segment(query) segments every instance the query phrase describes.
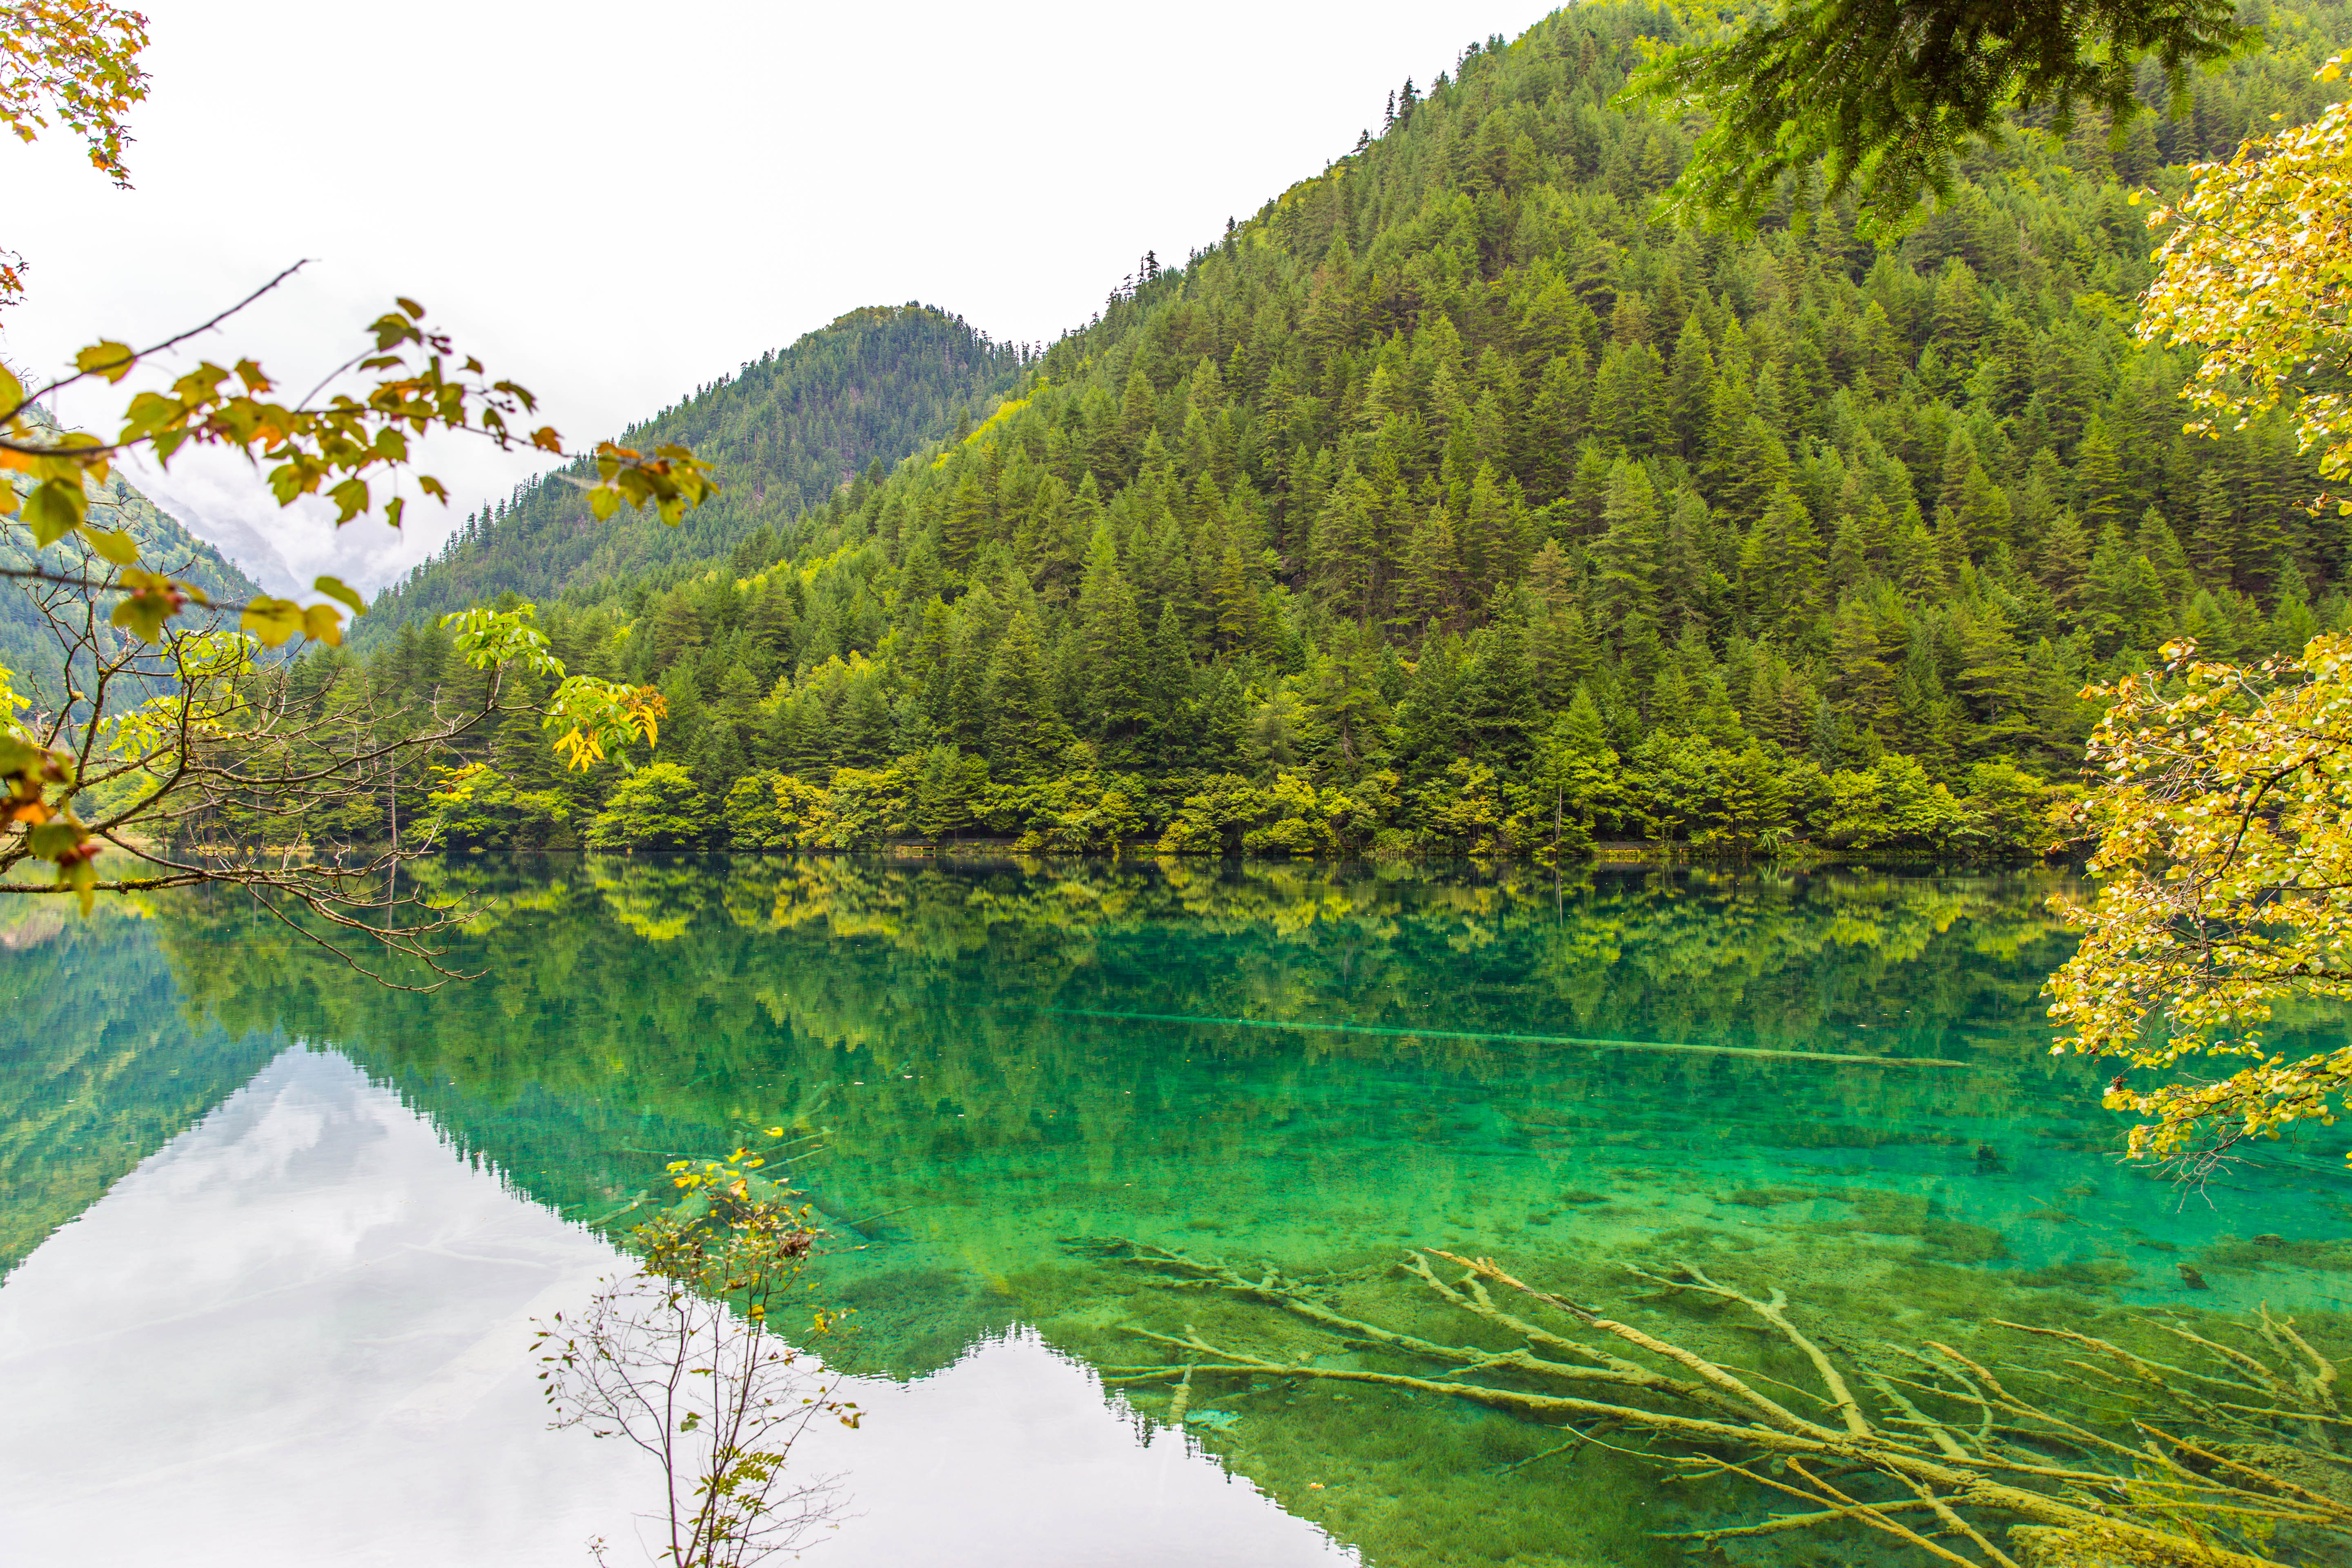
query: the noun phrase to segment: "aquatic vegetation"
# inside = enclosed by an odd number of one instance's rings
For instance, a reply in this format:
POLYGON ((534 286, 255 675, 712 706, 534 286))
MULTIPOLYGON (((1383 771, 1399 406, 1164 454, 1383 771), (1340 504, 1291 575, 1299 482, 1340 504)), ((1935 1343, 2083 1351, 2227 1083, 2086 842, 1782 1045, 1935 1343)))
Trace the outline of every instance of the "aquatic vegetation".
POLYGON ((1738 1478, 1805 1510, 1659 1534, 1702 1546, 1820 1528, 1879 1531, 1931 1561, 2003 1568, 2074 1563, 2256 1568, 2352 1547, 2352 1426, 2336 1396, 2337 1366, 2285 1320, 2262 1310, 2231 1343, 2169 1324, 2179 1362, 2067 1327, 1993 1322, 2021 1342, 1996 1364, 1937 1339, 1908 1344, 1802 1325, 1781 1289, 1757 1296, 1686 1264, 1665 1274, 1628 1264, 1625 1272, 1656 1294, 1741 1311, 1765 1342, 1742 1358, 1769 1370, 1752 1370, 1522 1280, 1491 1259, 1426 1247, 1406 1254, 1402 1268, 1451 1310, 1460 1336, 1442 1341, 1357 1315, 1339 1303, 1333 1282, 1294 1279, 1268 1265, 1254 1274, 1154 1244, 1116 1239, 1087 1248, 1170 1289, 1215 1294, 1276 1309, 1312 1334, 1128 1331, 1159 1347, 1161 1361, 1118 1369, 1108 1381, 1124 1388, 1180 1379, 1184 1391, 1229 1377, 1372 1385, 1470 1403, 1559 1426, 1569 1448, 1631 1446, 1685 1485, 1738 1478), (2032 1364, 2008 1359, 2036 1346, 2062 1352, 2032 1364))

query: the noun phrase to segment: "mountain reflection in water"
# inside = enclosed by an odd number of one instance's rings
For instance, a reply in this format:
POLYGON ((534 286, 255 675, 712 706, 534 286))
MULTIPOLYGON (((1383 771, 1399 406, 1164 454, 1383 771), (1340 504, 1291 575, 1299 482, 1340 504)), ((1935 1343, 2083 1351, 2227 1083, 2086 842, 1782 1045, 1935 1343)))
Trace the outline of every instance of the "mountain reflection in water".
MULTIPOLYGON (((860 1531, 944 1531, 900 1562, 1323 1562, 1331 1534, 1376 1562, 1669 1563, 1649 1533, 1677 1502, 1633 1458, 1515 1467, 1558 1439, 1502 1415, 1378 1395, 1204 1380, 1177 1435, 1164 1388, 1106 1395, 1088 1369, 1152 1359, 1126 1330, 1181 1328, 1188 1302, 1103 1266, 1092 1243, 1122 1237, 1318 1278, 1374 1279, 1408 1244, 1491 1253, 1563 1289, 1623 1295, 1621 1264, 1702 1258, 1717 1276, 1786 1288, 1810 1319, 1962 1336, 1995 1318, 2095 1325, 2104 1314, 2288 1309, 2325 1334, 2346 1307, 2345 1188, 2331 1148, 2283 1145, 2203 1203, 2113 1161, 2120 1123, 2096 1105, 2099 1064, 2052 1058, 2037 987, 2069 945, 2042 907, 2056 876, 1596 874, 1307 866, 947 864, 841 858, 452 859, 428 868, 439 889, 492 900, 449 961, 487 976, 426 995, 381 990, 222 898, 165 901, 153 921, 78 928, 2 956, 19 1008, 0 1079, 20 1112, 0 1134, 1 1259, 14 1259, 296 1038, 341 1053, 376 1089, 319 1056, 281 1056, 243 1096, 34 1255, 0 1298, 87 1279, 127 1342, 169 1344, 207 1267, 280 1230, 327 1244, 390 1189, 357 1180, 306 1204, 247 1199, 231 1236, 152 1220, 171 1242, 87 1242, 277 1078, 341 1073, 352 1126, 403 1125, 441 1162, 377 1234, 532 1236, 521 1258, 400 1239, 401 1257, 468 1258, 465 1287, 415 1272, 398 1308, 357 1273, 342 1293, 217 1294, 210 1333, 283 1317, 285 1345, 323 1344, 362 1371, 412 1343, 458 1365, 540 1291, 579 1289, 610 1254, 583 1230, 658 1182, 666 1158, 721 1152, 750 1129, 782 1125, 807 1138, 794 1172, 831 1223, 819 1294, 855 1311, 843 1364, 880 1381, 919 1378, 883 1420, 827 1445, 863 1514, 815 1553, 848 1564, 860 1531), (72 1012, 75 986, 123 1002, 101 1026, 72 1012), (971 1448, 993 1451, 1010 1478, 975 1482, 971 1448), (936 1460, 936 1481, 891 1487, 936 1460)), ((598 1447, 551 1447, 518 1351, 513 1400, 482 1384, 461 1428, 513 1453, 362 1482, 373 1450, 327 1422, 337 1371, 273 1419, 192 1377, 169 1394, 188 1423, 302 1431, 303 1497, 402 1496, 398 1519, 445 1518, 438 1561, 488 1560, 514 1547, 471 1489, 545 1498, 549 1561, 581 1561, 573 1548, 629 1468, 598 1447)), ((2284 1018, 2279 1042, 2332 1040, 2332 1022, 2284 1018)))
MULTIPOLYGON (((595 1534, 630 1563, 631 1510, 658 1500, 644 1455, 623 1444, 548 1430, 530 1352, 533 1320, 576 1309, 620 1259, 606 1244, 518 1194, 339 1056, 290 1049, 45 1246, 0 1288, 0 1374, 11 1416, 0 1428, 0 1562, 578 1565, 595 1534)), ((1167 1434, 1144 1447, 1086 1373, 1026 1334, 982 1342, 953 1367, 911 1384, 859 1377, 843 1390, 868 1412, 863 1432, 813 1427, 795 1461, 844 1478, 847 1509, 821 1554, 844 1568, 916 1563, 999 1564, 1216 1562, 1282 1567, 1345 1563, 1350 1557, 1167 1434)))

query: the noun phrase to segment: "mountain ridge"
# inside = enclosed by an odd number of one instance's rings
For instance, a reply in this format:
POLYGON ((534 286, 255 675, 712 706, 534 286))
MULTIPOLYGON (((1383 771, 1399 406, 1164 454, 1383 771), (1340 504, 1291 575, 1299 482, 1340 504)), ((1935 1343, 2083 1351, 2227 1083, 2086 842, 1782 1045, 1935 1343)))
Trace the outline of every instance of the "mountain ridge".
MULTIPOLYGON (((2316 476, 2278 420, 2202 442, 2182 434, 2184 357, 2133 340, 2128 303, 2152 275, 2139 187, 2177 195, 2193 164, 2335 95, 2311 79, 2352 6, 2272 14, 2272 50, 2196 79, 2187 116, 2008 137, 1961 161, 1953 198, 1886 248, 1856 239, 1851 208, 1799 192, 1749 237, 1669 230, 1646 216, 1691 150, 1693 123, 1616 102, 1631 69, 1679 25, 1662 8, 1606 3, 1555 13, 1511 42, 1479 45, 1362 144, 1174 268, 1150 266, 1030 365, 988 421, 661 577, 576 582, 546 613, 568 658, 662 689, 670 711, 653 769, 569 781, 527 751, 511 754, 547 799, 470 828, 486 841, 842 845, 982 831, 1074 850, 1149 837, 1166 850, 1517 852, 1578 830, 1742 847, 1795 837, 1841 849, 2027 850, 2095 714, 2084 686, 2138 668, 2177 634, 2227 658, 2279 651, 2351 618, 2352 537, 2306 510, 2316 476)), ((435 666, 420 642, 400 668, 435 666)))
POLYGON ((999 344, 950 311, 913 302, 855 309, 627 427, 614 439, 642 448, 679 441, 716 466, 721 492, 674 529, 638 514, 598 523, 563 479, 585 470, 577 463, 518 487, 511 496, 467 518, 436 556, 380 592, 353 636, 359 647, 380 643, 407 621, 426 619, 504 593, 551 600, 578 581, 658 571, 726 551, 760 527, 780 530, 876 463, 895 464, 922 444, 950 432, 960 415, 978 419, 1017 376, 1024 351, 999 344))

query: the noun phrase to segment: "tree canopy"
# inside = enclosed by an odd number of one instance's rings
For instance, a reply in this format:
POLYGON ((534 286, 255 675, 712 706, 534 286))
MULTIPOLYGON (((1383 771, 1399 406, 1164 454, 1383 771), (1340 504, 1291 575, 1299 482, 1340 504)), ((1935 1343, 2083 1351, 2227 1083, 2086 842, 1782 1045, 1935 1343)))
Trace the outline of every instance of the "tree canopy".
MULTIPOLYGON (((2185 395, 2204 415, 2191 428, 2208 435, 2239 429, 2288 404, 2300 441, 2332 484, 2352 478, 2352 107, 2337 102, 2309 123, 2249 140, 2227 161, 2200 167, 2186 197, 2150 215, 2150 227, 2172 225, 2158 255, 2159 271, 2146 297, 2138 331, 2145 341, 2197 346, 2203 351, 2185 395)), ((2340 79, 2347 57, 2332 56, 2315 74, 2322 83, 2340 79)), ((2339 514, 2352 515, 2352 500, 2338 500, 2339 514)))
POLYGON ((1759 17, 1735 16, 1668 51, 1636 79, 1640 89, 1703 111, 1711 118, 1668 202, 1678 212, 1753 227, 1790 179, 1819 171, 1832 198, 1858 188, 1862 233, 1881 236, 1901 232, 1925 194, 1951 197, 1957 158, 2014 115, 2032 115, 2063 137, 2083 118, 2119 128, 2147 110, 2141 61, 2149 61, 2175 104, 2185 101, 2189 67, 2223 58, 2254 38, 2231 0, 1794 0, 1759 17))
POLYGON ((2198 660, 2181 645, 2165 668, 2119 683, 2090 752, 2105 777, 2085 811, 2099 837, 2090 868, 2105 879, 2095 901, 2061 906, 2085 934, 2082 947, 2051 980, 2052 1015, 2069 1033, 2058 1048, 2123 1058, 2106 1103, 2145 1118, 2131 1136, 2131 1152, 2201 1178, 2242 1153, 2246 1140, 2278 1136, 2304 1121, 2331 1124, 2352 1076, 2352 1047, 2292 1058, 2264 1047, 2263 1027, 2282 1005, 2352 996, 2345 947, 2352 930, 2352 637, 2316 637, 2300 658, 2247 668, 2198 660), (2218 1079, 2177 1076, 2206 1057, 2245 1063, 2218 1079), (2131 1068, 2166 1073, 2163 1081, 2133 1081, 2131 1068))
MULTIPOLYGON (((2323 111, 2336 89, 2312 78, 2352 10, 2273 20, 2273 50, 2196 77, 2186 118, 2141 117, 2118 150, 2099 124, 1970 154, 1948 203, 1885 247, 1858 237, 1859 199, 1811 190, 1744 236, 1664 229, 1650 214, 1693 154, 1696 128, 1622 89, 1679 24, 1647 7, 1596 4, 1476 47, 1368 142, 1175 264, 1146 262, 970 424, 791 514, 745 508, 740 480, 692 525, 700 559, 574 572, 541 619, 569 667, 663 691, 660 750, 719 812, 707 847, 990 836, 1061 850, 1144 840, 1179 853, 1525 853, 1616 837, 1737 851, 1792 841, 1869 854, 2029 854, 2049 842, 2039 814, 2074 780, 2098 709, 2082 689, 2145 667, 2169 637, 2191 635, 2216 658, 2261 659, 2347 623, 2346 538, 2305 509, 2323 479, 2282 409, 2209 439, 2183 432, 2187 350, 2134 337, 2131 301, 2157 275, 2140 187, 2173 192, 2252 132, 2323 111)), ((606 808, 618 770, 565 774, 555 758, 483 739, 518 759, 516 805, 469 815, 482 843, 573 844, 606 808)), ((436 603, 494 600, 531 550, 569 548, 564 495, 527 491, 431 574, 436 603)), ((369 617, 367 677, 422 697, 448 665, 431 626, 397 595, 369 617)), ((750 376, 694 401, 741 452, 780 429, 750 376)))

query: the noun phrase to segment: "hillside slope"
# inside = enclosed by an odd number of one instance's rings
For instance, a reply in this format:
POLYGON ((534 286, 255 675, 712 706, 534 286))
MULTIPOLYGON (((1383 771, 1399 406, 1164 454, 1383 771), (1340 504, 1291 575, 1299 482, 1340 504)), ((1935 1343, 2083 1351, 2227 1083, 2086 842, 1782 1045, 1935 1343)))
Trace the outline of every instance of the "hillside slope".
MULTIPOLYGON (((2315 478, 2276 424, 2210 442, 2182 436, 2184 357, 2137 345, 2127 330, 2153 245, 2132 186, 2178 190, 2187 164, 2326 100, 2311 70, 2352 23, 2341 2, 2271 19, 2269 51, 2197 79, 2187 117, 2142 119, 2118 147, 2095 124, 2061 144, 2028 134, 1967 162, 1956 199, 1891 251, 1855 242, 1847 212, 1805 210, 1744 241, 1652 226, 1648 205, 1685 159, 1692 126, 1611 104, 1667 14, 1642 5, 1591 4, 1478 47, 1369 142, 1051 347, 1015 398, 971 435, 832 498, 802 523, 696 581, 556 616, 566 646, 667 693, 663 773, 589 822, 615 776, 571 786, 572 823, 603 842, 846 842, 989 829, 1065 848, 1154 834, 1167 848, 1511 850, 1570 829, 1744 846, 1793 835, 1847 848, 1984 849, 2034 842, 2044 780, 2071 777, 2092 712, 2079 691, 2185 631, 2222 657, 2273 651, 2346 619, 2347 535, 2304 508, 2315 478), (774 772, 828 793, 770 800, 774 772)), ((530 809, 475 825, 485 837, 565 834, 530 809)))
POLYGON ((717 466, 722 494, 671 529, 648 515, 627 515, 599 524, 575 489, 554 476, 520 487, 510 500, 467 520, 441 554, 383 593, 353 633, 360 647, 384 640, 405 622, 423 621, 507 592, 551 600, 575 581, 629 577, 726 553, 761 526, 782 530, 873 464, 893 465, 916 447, 950 434, 959 418, 978 419, 1019 374, 1022 354, 936 308, 910 304, 854 310, 626 431, 617 439, 642 447, 683 441, 717 466))

